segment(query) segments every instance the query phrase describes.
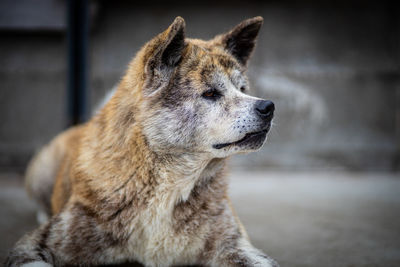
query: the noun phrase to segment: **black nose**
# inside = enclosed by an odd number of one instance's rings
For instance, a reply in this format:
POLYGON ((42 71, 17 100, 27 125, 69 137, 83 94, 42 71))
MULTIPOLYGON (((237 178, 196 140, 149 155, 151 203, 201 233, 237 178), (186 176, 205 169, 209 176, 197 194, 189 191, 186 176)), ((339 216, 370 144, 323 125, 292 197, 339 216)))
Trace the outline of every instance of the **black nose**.
POLYGON ((271 119, 272 119, 275 108, 274 104, 272 101, 266 100, 260 100, 256 102, 256 107, 255 105, 256 112, 261 118, 266 120, 271 119))

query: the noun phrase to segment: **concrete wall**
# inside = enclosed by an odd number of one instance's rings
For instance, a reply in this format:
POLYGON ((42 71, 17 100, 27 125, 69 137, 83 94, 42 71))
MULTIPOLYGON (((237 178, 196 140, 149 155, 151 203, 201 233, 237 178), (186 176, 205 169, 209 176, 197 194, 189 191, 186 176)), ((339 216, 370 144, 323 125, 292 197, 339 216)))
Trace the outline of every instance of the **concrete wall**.
MULTIPOLYGON (((142 5, 119 1, 99 1, 93 6, 96 11, 90 37, 90 93, 92 106, 119 80, 131 58, 144 43, 167 27, 178 14, 186 19, 187 36, 207 39, 228 29, 245 18, 262 15, 265 20, 254 56, 250 64, 249 76, 253 86, 253 94, 274 100, 277 107, 275 123, 267 145, 261 152, 235 158, 231 164, 240 168, 312 169, 387 170, 394 170, 399 168, 400 96, 400 26, 395 7, 384 2, 372 4, 350 2, 334 3, 315 1, 261 1, 245 2, 241 1, 188 3, 153 1, 142 5)), ((0 39, 0 168, 22 168, 32 152, 47 141, 64 127, 66 122, 66 57, 65 34, 55 32, 9 32, 1 31, 0 39)))

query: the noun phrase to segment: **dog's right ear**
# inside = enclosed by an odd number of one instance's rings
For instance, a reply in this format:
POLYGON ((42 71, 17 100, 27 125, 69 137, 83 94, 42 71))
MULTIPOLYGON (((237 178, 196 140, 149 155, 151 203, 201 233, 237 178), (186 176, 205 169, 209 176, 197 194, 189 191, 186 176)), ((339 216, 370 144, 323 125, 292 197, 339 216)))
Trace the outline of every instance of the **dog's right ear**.
POLYGON ((147 96, 161 89, 160 86, 166 86, 176 66, 178 66, 181 60, 183 51, 185 47, 185 22, 183 18, 177 17, 174 21, 168 28, 168 29, 161 33, 148 43, 146 47, 144 60, 145 68, 146 84, 144 89, 147 96))

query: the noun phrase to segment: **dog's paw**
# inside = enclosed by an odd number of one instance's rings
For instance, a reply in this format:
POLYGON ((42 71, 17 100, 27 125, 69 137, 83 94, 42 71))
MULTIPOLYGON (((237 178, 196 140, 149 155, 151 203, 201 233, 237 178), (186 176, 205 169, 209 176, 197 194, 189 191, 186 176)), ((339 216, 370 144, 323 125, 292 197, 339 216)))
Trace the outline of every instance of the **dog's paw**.
POLYGON ((21 267, 52 267, 52 265, 48 263, 41 261, 33 261, 35 262, 31 262, 21 265, 21 267))
POLYGON ((275 260, 271 258, 266 255, 262 254, 261 254, 257 256, 257 261, 254 266, 273 267, 279 267, 279 265, 275 260))

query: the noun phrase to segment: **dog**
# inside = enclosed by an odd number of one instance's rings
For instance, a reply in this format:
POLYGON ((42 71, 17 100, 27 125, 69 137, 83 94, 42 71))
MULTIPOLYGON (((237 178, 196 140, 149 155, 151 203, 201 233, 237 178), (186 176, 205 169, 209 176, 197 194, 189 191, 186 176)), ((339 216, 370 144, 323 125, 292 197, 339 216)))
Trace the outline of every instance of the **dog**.
POLYGON ((5 266, 89 266, 135 262, 150 266, 279 266, 273 259, 252 246, 244 228, 235 214, 228 196, 225 169, 226 159, 233 154, 252 152, 261 148, 269 131, 275 108, 273 102, 247 95, 249 85, 245 72, 263 20, 260 16, 243 21, 231 30, 208 41, 185 38, 185 21, 178 16, 168 28, 144 45, 129 65, 126 73, 109 101, 86 123, 69 129, 59 135, 39 152, 27 167, 26 181, 28 193, 39 203, 44 216, 41 226, 21 239, 11 251, 5 266))

